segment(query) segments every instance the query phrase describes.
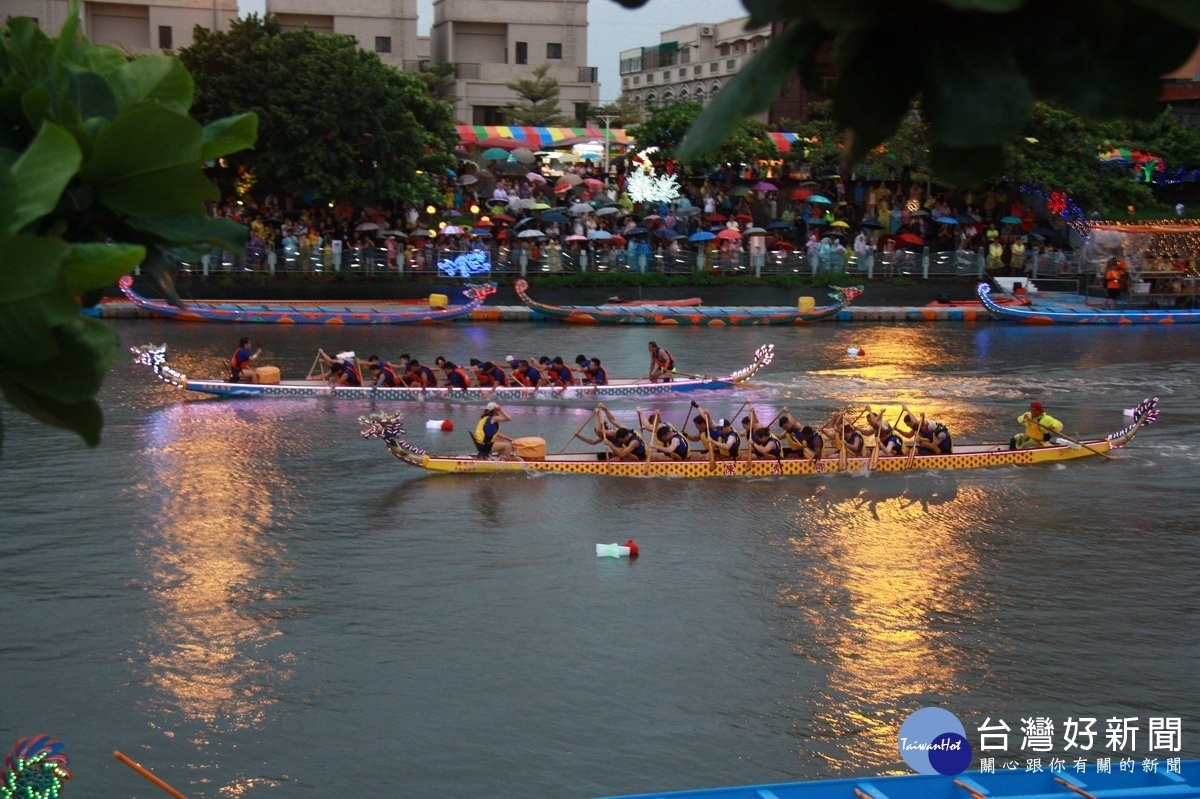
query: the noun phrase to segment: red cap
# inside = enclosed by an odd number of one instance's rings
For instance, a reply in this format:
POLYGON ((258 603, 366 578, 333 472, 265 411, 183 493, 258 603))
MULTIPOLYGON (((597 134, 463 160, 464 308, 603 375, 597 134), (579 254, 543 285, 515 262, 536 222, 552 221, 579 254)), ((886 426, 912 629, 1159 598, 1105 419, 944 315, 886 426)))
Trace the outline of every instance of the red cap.
POLYGON ((1031 402, 1030 409, 1036 414, 1041 414, 1045 412, 1041 403, 1037 401, 1031 402))

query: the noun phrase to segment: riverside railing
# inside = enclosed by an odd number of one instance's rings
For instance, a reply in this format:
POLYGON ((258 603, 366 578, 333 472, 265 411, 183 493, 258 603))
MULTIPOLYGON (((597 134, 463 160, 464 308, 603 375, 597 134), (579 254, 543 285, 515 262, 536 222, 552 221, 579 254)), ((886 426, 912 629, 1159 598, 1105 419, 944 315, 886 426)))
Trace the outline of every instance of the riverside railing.
MULTIPOLYGON (((983 250, 919 251, 814 252, 781 250, 762 252, 708 250, 632 249, 608 247, 574 249, 494 246, 477 250, 440 247, 432 243, 390 251, 381 247, 294 249, 239 253, 213 252, 196 262, 181 264, 180 272, 194 276, 227 276, 236 274, 285 275, 436 276, 464 276, 440 271, 438 266, 450 263, 470 252, 485 252, 491 275, 511 277, 545 274, 577 274, 591 272, 660 273, 679 276, 696 273, 765 276, 787 274, 811 276, 839 273, 868 279, 897 278, 920 280, 953 278, 981 279, 988 274, 983 250)), ((1082 263, 1076 254, 1049 250, 1029 250, 1021 264, 1007 267, 1006 274, 1070 280, 1095 275, 1095 266, 1082 263)))

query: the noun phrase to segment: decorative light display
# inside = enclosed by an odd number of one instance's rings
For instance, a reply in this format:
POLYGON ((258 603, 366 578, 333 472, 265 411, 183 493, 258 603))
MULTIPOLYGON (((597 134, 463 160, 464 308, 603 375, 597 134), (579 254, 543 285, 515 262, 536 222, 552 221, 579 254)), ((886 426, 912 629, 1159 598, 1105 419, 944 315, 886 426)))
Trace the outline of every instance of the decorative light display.
POLYGON ((71 779, 71 773, 68 767, 69 760, 63 751, 64 745, 60 742, 43 735, 18 739, 13 753, 5 757, 5 770, 0 773, 0 799, 57 799, 65 782, 71 779))
POLYGON ((187 388, 187 376, 166 365, 167 358, 166 353, 167 346, 165 343, 160 345, 147 344, 129 348, 134 357, 134 362, 149 367, 158 379, 181 388, 187 388))
POLYGON ((1144 416, 1143 426, 1148 426, 1156 422, 1158 417, 1158 409, 1159 397, 1154 397, 1142 401, 1132 410, 1133 422, 1121 430, 1109 436, 1110 442, 1119 441, 1131 432, 1138 424, 1140 419, 1144 416))
POLYGON ((437 267, 440 274, 447 277, 459 277, 463 278, 475 276, 486 273, 490 273, 492 266, 487 252, 478 250, 465 253, 449 260, 438 261, 437 267))
POLYGON ((376 413, 359 417, 359 422, 365 426, 360 435, 364 438, 378 438, 384 441, 389 450, 398 458, 414 465, 422 465, 427 455, 426 451, 406 442, 402 437, 405 432, 403 425, 403 413, 395 412, 390 414, 376 413))
POLYGON ((729 378, 732 382, 736 382, 747 379, 761 369, 766 367, 773 361, 775 344, 766 344, 758 348, 754 354, 754 363, 747 367, 732 373, 729 378))
POLYGON ((1036 183, 1024 183, 1019 191, 1023 194, 1031 194, 1041 198, 1046 201, 1047 209, 1064 219, 1080 236, 1086 238, 1090 232, 1091 224, 1084 209, 1077 204, 1070 196, 1060 191, 1051 191, 1044 189, 1036 183))
POLYGON ((640 203, 663 204, 671 202, 680 196, 681 190, 675 175, 657 176, 648 156, 652 153, 658 151, 659 147, 650 147, 638 152, 639 163, 636 170, 628 177, 626 190, 631 200, 640 203))

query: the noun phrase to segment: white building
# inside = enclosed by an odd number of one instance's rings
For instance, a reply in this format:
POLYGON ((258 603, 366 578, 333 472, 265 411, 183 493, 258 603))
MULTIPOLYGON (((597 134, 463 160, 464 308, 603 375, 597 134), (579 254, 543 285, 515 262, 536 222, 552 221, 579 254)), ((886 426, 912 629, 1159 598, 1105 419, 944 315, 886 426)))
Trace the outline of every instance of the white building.
POLYGON ((587 66, 587 0, 435 0, 430 50, 433 61, 456 63, 456 83, 449 89, 457 98, 455 109, 459 122, 475 125, 506 125, 499 107, 519 99, 507 84, 530 76, 532 69, 544 65, 548 67, 547 76, 556 80, 560 88, 559 112, 573 119, 583 115, 586 107, 598 103, 599 93, 596 67, 587 66))
POLYGON ((621 90, 629 99, 646 110, 677 101, 695 101, 704 104, 736 73, 747 59, 767 45, 771 37, 770 26, 746 29, 750 17, 740 17, 722 22, 690 24, 662 31, 659 45, 625 50, 620 55, 621 90))

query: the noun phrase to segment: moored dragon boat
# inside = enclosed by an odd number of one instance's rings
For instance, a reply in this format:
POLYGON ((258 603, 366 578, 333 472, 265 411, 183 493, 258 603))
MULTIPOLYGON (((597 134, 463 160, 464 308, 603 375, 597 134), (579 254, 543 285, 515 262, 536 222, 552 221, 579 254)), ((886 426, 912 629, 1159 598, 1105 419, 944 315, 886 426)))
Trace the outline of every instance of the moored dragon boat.
POLYGON ((840 472, 898 472, 912 470, 956 470, 1003 466, 1021 466, 1060 462, 1092 456, 1110 457, 1108 453, 1129 443, 1142 427, 1156 421, 1158 401, 1156 397, 1143 400, 1134 410, 1134 421, 1121 430, 1104 437, 1032 449, 1009 450, 1007 443, 956 446, 951 454, 881 457, 872 465, 870 457, 839 458, 836 454, 815 461, 803 458, 759 459, 749 462, 744 459, 710 461, 703 453, 682 461, 662 460, 632 461, 607 460, 602 452, 572 453, 531 458, 477 458, 473 456, 432 456, 404 439, 403 414, 377 414, 360 418, 363 438, 380 438, 397 458, 408 464, 436 472, 482 474, 532 472, 550 472, 630 477, 709 478, 713 477, 748 478, 826 474, 840 472))
POLYGON ((669 382, 650 382, 644 378, 610 379, 609 384, 601 387, 578 385, 559 389, 549 386, 532 388, 519 386, 494 388, 474 387, 465 389, 392 387, 329 387, 322 379, 282 380, 277 383, 234 383, 223 380, 202 380, 191 378, 167 364, 166 345, 147 344, 130 348, 135 362, 149 367, 155 376, 164 382, 189 391, 228 397, 255 397, 296 398, 328 396, 337 398, 428 402, 457 401, 473 403, 500 402, 565 402, 588 403, 613 399, 634 399, 705 390, 729 389, 748 380, 760 370, 770 364, 774 357, 774 344, 764 345, 755 350, 753 364, 723 376, 676 378, 669 382))
POLYGON ((182 321, 292 324, 359 325, 432 324, 464 317, 481 307, 486 297, 495 292, 494 284, 467 287, 468 303, 440 308, 414 308, 409 304, 380 302, 297 301, 189 301, 180 308, 165 301, 147 298, 133 290, 131 276, 121 277, 118 285, 126 297, 137 306, 156 315, 182 321))
POLYGON ((1180 760, 1176 769, 1170 770, 1160 761, 1152 772, 1139 767, 1127 770, 1114 768, 1102 773, 1096 763, 1085 763, 1081 770, 1070 760, 1068 766, 1057 770, 1047 767, 1004 769, 998 766, 991 772, 967 772, 954 776, 918 774, 877 777, 863 777, 631 795, 608 799, 985 799, 1143 799, 1197 799, 1200 795, 1200 760, 1180 760))
POLYGON ((735 326, 748 325, 779 325, 804 324, 832 318, 862 292, 859 287, 835 287, 838 302, 805 310, 798 307, 769 307, 683 306, 644 304, 558 306, 535 301, 527 295, 528 283, 519 279, 514 286, 520 300, 536 314, 568 323, 583 324, 633 324, 735 326))
POLYGON ((1070 324, 1161 324, 1200 323, 1200 309, 1096 308, 1053 308, 1032 305, 1000 304, 991 294, 991 285, 981 282, 977 287, 977 293, 982 303, 992 315, 999 319, 1037 325, 1070 324))

